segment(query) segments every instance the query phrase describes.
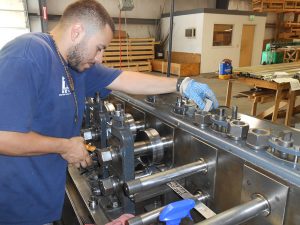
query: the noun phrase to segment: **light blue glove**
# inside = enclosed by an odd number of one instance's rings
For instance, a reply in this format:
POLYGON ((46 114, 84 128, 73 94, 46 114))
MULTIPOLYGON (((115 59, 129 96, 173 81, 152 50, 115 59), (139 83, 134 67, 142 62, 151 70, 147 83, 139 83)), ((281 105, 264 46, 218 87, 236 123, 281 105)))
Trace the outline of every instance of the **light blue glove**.
POLYGON ((213 92, 209 87, 207 84, 200 83, 188 77, 182 81, 182 82, 180 86, 180 93, 184 96, 188 98, 193 100, 198 106, 201 110, 203 110, 205 106, 205 99, 209 99, 213 102, 212 107, 217 109, 218 105, 219 105, 214 93, 213 92))

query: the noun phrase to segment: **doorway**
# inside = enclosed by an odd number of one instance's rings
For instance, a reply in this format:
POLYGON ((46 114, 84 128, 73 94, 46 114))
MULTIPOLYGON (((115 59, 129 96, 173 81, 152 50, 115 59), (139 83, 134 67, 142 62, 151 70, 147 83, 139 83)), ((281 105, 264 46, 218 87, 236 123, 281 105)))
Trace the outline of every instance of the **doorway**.
POLYGON ((252 56, 254 41, 255 25, 243 25, 242 35, 240 53, 240 57, 239 66, 242 67, 247 66, 251 66, 252 60, 252 56))

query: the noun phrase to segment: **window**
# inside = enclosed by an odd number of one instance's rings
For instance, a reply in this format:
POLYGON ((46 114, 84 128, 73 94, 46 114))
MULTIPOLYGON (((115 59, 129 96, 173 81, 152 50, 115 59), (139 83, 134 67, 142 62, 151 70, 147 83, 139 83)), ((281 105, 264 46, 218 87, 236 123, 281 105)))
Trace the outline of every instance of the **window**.
POLYGON ((213 42, 213 46, 230 46, 232 43, 232 37, 233 25, 223 24, 216 24, 214 25, 213 42))
POLYGON ((0 49, 9 41, 18 36, 22 34, 30 32, 28 20, 27 6, 26 1, 20 0, 0 0, 0 34, 1 32, 0 39, 0 49))
POLYGON ((194 38, 196 35, 196 29, 194 28, 188 28, 190 29, 185 29, 185 37, 187 37, 194 38))

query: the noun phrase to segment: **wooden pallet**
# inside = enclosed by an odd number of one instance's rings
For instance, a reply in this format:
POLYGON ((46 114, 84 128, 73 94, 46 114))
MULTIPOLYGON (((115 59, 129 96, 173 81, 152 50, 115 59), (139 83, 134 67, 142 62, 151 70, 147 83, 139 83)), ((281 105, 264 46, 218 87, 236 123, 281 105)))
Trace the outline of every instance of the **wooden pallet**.
POLYGON ((253 11, 264 12, 273 12, 277 13, 286 12, 300 12, 300 0, 252 0, 252 5, 253 11))
POLYGON ((252 0, 252 5, 253 11, 264 12, 280 12, 284 11, 284 8, 285 0, 252 0))
POLYGON ((300 34, 297 32, 283 32, 279 34, 279 39, 298 39, 300 38, 300 34))
POLYGON ((105 65, 112 68, 115 68, 127 71, 134 71, 143 72, 152 71, 151 61, 135 61, 133 62, 127 62, 123 63, 123 61, 120 65, 120 62, 114 62, 106 63, 105 65))
POLYGON ((300 10, 300 1, 298 0, 285 0, 284 9, 287 10, 292 10, 296 9, 300 10))
POLYGON ((140 71, 151 71, 151 64, 150 60, 154 59, 154 46, 155 42, 153 38, 134 38, 130 39, 113 39, 109 46, 107 48, 104 54, 103 59, 103 64, 109 67, 123 69, 121 70, 140 71))

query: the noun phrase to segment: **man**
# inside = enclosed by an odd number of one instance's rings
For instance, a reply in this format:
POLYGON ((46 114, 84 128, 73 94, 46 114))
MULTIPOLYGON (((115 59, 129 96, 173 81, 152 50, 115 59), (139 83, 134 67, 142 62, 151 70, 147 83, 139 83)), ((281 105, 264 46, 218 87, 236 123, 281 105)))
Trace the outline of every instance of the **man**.
POLYGON ((87 0, 73 3, 66 8, 58 24, 50 34, 36 33, 27 34, 19 37, 4 46, 0 53, 0 166, 0 224, 29 225, 39 225, 58 220, 61 216, 64 197, 64 189, 67 163, 85 167, 90 164, 91 160, 85 148, 83 139, 79 136, 84 108, 84 100, 86 96, 93 96, 96 91, 100 91, 102 95, 106 95, 109 90, 117 90, 132 94, 156 94, 172 92, 176 91, 176 85, 182 94, 193 99, 200 107, 204 107, 203 98, 210 98, 216 108, 218 103, 213 93, 207 85, 198 83, 191 79, 187 78, 180 84, 177 79, 152 76, 140 73, 120 71, 106 68, 100 65, 105 48, 109 45, 113 35, 114 25, 112 20, 104 8, 95 0, 87 0))

